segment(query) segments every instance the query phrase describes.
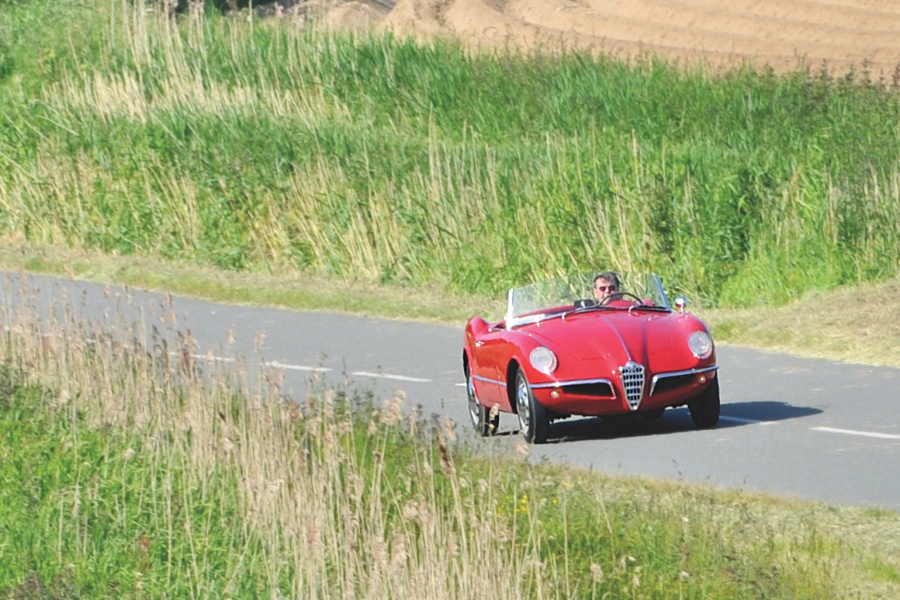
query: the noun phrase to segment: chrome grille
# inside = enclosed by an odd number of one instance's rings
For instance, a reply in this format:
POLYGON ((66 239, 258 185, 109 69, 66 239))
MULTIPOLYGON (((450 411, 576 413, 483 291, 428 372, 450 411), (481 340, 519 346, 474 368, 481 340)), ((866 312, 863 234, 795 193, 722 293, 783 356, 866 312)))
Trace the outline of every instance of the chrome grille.
POLYGON ((644 366, 629 360, 629 362, 620 368, 620 374, 622 383, 629 406, 632 411, 637 410, 640 404, 643 392, 645 381, 645 370, 644 366))

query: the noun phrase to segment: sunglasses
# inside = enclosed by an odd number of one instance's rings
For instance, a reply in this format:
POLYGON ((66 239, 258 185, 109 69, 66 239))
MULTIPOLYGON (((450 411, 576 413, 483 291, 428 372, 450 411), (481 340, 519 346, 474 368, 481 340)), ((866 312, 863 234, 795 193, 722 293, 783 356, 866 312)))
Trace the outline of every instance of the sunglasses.
POLYGON ((603 286, 605 285, 597 285, 599 286, 595 286, 595 289, 599 291, 605 292, 606 291, 617 291, 617 286, 613 285, 603 286))

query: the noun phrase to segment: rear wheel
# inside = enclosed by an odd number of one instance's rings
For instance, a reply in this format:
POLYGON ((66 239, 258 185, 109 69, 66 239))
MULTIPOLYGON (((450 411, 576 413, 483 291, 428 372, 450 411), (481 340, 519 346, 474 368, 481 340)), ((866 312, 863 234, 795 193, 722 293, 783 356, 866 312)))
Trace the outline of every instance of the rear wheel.
POLYGON ((523 370, 519 368, 516 375, 516 393, 517 413, 521 431, 526 441, 538 444, 546 442, 549 432, 550 423, 549 412, 534 396, 523 370))
POLYGON ((707 388, 700 394, 689 401, 688 405, 692 419, 695 425, 700 428, 711 428, 716 426, 718 422, 720 413, 720 399, 718 377, 715 377, 707 388))
POLYGON ((491 417, 491 410, 482 405, 478 399, 474 386, 474 382, 469 369, 467 367, 466 372, 466 378, 468 402, 469 416, 477 435, 484 437, 492 435, 496 433, 499 425, 499 412, 491 417))

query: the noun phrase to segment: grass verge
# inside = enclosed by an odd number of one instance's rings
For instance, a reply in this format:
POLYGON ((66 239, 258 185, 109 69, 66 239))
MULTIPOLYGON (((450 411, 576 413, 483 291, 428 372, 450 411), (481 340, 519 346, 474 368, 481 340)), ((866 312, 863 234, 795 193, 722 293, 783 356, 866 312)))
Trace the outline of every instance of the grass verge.
MULTIPOLYGON (((24 269, 35 272, 131 286, 231 303, 278 306, 289 309, 355 313, 388 318, 426 321, 461 326, 474 314, 499 319, 505 308, 504 299, 450 294, 436 288, 380 285, 364 280, 345 280, 298 273, 245 272, 238 273, 197 265, 135 256, 111 257, 95 252, 77 252, 66 248, 17 244, 0 245, 0 266, 8 270, 24 269)), ((717 342, 797 355, 866 364, 900 367, 900 323, 895 316, 900 313, 900 279, 884 282, 809 294, 785 306, 747 309, 714 309, 691 306, 710 326, 717 342)))

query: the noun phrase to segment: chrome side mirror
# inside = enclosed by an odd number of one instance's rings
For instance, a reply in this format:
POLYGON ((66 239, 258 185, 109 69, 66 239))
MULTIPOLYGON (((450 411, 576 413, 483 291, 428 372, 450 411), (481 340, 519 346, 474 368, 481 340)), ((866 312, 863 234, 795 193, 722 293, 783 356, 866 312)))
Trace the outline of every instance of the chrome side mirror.
POLYGON ((679 311, 683 313, 687 304, 688 304, 688 299, 684 296, 680 295, 675 298, 674 303, 676 307, 679 311))

